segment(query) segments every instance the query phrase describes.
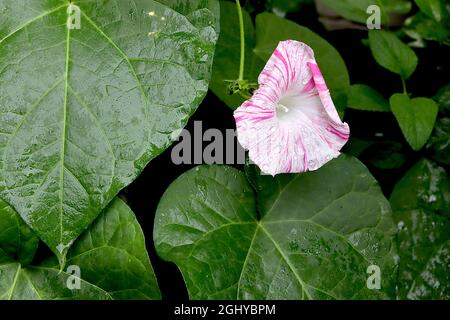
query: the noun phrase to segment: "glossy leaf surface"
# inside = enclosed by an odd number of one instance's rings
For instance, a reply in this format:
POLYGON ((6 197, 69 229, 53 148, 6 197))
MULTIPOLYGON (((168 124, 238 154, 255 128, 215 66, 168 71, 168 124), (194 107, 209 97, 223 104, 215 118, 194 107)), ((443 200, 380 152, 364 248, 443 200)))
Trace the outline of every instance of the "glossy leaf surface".
POLYGON ((0 0, 0 83, 0 194, 62 261, 71 244, 89 225, 122 188, 132 182, 148 162, 171 144, 170 136, 173 131, 182 128, 206 94, 217 33, 218 2, 213 0, 203 1, 165 1, 139 0, 131 1, 79 0, 74 7, 66 0, 40 0, 30 1, 0 0))
POLYGON ((121 199, 115 199, 93 224, 80 238, 69 251, 67 264, 64 270, 60 270, 58 263, 54 258, 36 266, 24 266, 20 263, 11 260, 0 248, 0 299, 18 299, 22 300, 51 299, 160 299, 160 294, 157 282, 145 248, 145 243, 142 231, 133 213, 121 199), (74 273, 76 267, 80 273, 74 273))
POLYGON ((387 298, 395 296, 396 249, 393 239, 395 232, 389 204, 382 194, 376 182, 362 164, 353 158, 343 156, 315 172, 297 175, 281 175, 274 178, 260 175, 255 184, 257 194, 250 186, 244 173, 225 166, 204 166, 193 169, 176 180, 165 193, 159 205, 155 222, 154 238, 157 251, 163 259, 175 262, 182 271, 191 298, 196 299, 368 299, 387 298), (381 290, 370 290, 367 286, 367 268, 372 265, 378 265, 382 271, 381 290))

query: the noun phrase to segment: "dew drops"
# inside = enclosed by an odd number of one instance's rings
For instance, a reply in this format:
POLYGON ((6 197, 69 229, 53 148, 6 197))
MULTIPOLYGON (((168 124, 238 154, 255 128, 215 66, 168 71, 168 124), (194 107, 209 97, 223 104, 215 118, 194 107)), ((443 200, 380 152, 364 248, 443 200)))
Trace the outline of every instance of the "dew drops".
POLYGON ((199 194, 198 194, 201 198, 206 199, 207 197, 207 185, 203 180, 199 180, 198 182, 197 180, 197 186, 199 194))
POLYGON ((274 147, 273 152, 278 155, 281 151, 281 147, 278 145, 274 147))
POLYGON ((269 166, 267 165, 263 165, 262 168, 263 173, 264 172, 268 172, 269 170, 269 166))
POLYGON ((308 162, 308 166, 311 170, 315 170, 317 168, 318 164, 316 160, 309 160, 308 162))
POLYGON ((293 240, 289 242, 289 249, 292 251, 298 251, 299 249, 299 245, 297 241, 295 240, 293 240))
POLYGON ((393 257, 395 264, 398 264, 400 261, 400 256, 398 255, 394 255, 393 257))
POLYGON ((299 149, 301 148, 296 148, 292 151, 294 151, 294 155, 298 156, 296 157, 302 157, 303 159, 303 151, 299 149))
POLYGON ((278 111, 279 110, 280 110, 286 113, 290 112, 289 111, 289 108, 284 105, 280 103, 278 103, 276 107, 278 111))
POLYGON ((27 167, 22 170, 22 171, 27 178, 34 175, 38 174, 40 171, 40 170, 28 167, 27 167))
POLYGON ((135 9, 131 8, 133 9, 130 9, 128 15, 129 13, 129 17, 132 21, 133 20, 136 18, 136 13, 135 9))

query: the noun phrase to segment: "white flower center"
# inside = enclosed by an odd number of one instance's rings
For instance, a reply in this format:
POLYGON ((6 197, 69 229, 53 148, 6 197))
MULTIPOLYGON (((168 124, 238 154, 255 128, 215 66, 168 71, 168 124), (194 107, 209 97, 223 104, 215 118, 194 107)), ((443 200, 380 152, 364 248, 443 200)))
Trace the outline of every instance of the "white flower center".
POLYGON ((276 106, 276 116, 279 121, 289 121, 289 119, 293 117, 292 111, 293 111, 295 107, 295 103, 287 96, 281 98, 278 102, 276 106))
POLYGON ((280 110, 280 111, 284 111, 285 113, 289 112, 289 108, 284 105, 280 103, 278 103, 277 106, 277 111, 280 110))
POLYGON ((297 93, 298 90, 294 90, 287 93, 278 100, 276 107, 276 116, 279 121, 284 122, 290 123, 295 122, 298 117, 303 115, 302 109, 307 109, 312 107, 315 103, 315 99, 319 98, 314 96, 309 96, 301 93, 297 93))

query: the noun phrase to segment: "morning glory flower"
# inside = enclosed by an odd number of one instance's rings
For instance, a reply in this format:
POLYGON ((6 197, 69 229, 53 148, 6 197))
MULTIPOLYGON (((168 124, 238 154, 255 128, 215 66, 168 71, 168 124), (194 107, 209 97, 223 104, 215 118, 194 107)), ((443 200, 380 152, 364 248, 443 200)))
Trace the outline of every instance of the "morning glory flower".
POLYGON ((311 171, 316 170, 332 159, 338 157, 341 149, 349 139, 349 128, 347 124, 342 122, 337 112, 324 79, 315 59, 313 50, 305 44, 297 41, 281 41, 258 78, 259 87, 250 99, 244 102, 234 113, 236 122, 238 139, 243 148, 249 151, 250 160, 258 166, 264 174, 275 175, 281 173, 291 173, 311 171))

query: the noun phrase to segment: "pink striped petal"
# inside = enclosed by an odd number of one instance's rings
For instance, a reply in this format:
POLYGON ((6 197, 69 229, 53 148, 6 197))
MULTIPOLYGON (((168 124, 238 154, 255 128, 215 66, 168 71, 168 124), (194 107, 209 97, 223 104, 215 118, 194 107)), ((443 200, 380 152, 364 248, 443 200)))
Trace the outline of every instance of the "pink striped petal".
POLYGON ((239 141, 242 146, 249 151, 249 157, 266 174, 292 173, 316 170, 332 159, 338 157, 341 149, 349 139, 349 126, 341 121, 335 107, 324 79, 315 60, 313 50, 304 43, 288 40, 280 43, 267 63, 258 80, 259 86, 252 98, 244 102, 234 113, 239 141))

